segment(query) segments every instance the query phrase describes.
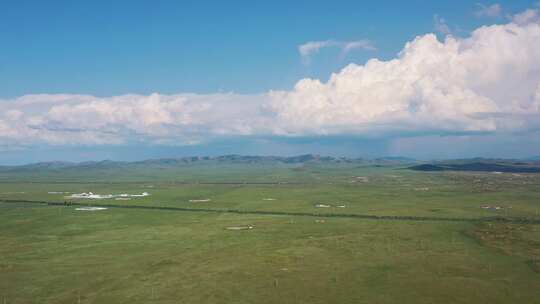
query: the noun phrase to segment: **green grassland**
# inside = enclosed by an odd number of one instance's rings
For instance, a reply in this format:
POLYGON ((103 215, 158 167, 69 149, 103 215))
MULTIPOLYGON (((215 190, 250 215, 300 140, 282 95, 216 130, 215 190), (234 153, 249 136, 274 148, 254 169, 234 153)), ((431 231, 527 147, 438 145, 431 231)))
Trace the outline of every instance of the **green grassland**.
POLYGON ((0 200, 12 200, 0 204, 0 303, 540 303, 540 190, 540 175, 480 172, 416 172, 397 166, 380 166, 349 164, 210 164, 152 167, 92 168, 85 170, 41 170, 0 172, 0 200), (104 204, 246 211, 246 214, 115 208, 91 212, 76 211, 74 206, 56 206, 12 202, 17 200, 55 202, 68 201, 95 206, 104 204), (48 192, 89 192, 109 194, 150 192, 150 196, 121 201, 112 199, 94 200, 65 198, 70 195, 48 192), (425 217, 431 220, 381 220, 324 216, 329 214, 347 214, 425 217), (257 211, 311 214, 305 216, 248 213, 257 211), (229 230, 225 228, 252 225, 250 230, 229 230), (505 218, 509 221, 481 221, 492 217, 505 218), (502 207, 498 209, 480 208, 485 205, 502 207), (317 208, 316 204, 328 204, 330 208, 317 208), (209 198, 207 202, 189 202, 209 198), (447 221, 447 217, 464 221, 447 221))

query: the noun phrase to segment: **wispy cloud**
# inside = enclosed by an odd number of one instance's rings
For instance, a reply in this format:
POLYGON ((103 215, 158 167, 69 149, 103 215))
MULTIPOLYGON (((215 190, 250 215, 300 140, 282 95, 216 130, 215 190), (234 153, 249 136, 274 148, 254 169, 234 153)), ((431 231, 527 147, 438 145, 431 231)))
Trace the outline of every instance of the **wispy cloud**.
POLYGON ((336 42, 332 40, 326 40, 322 41, 310 41, 298 46, 298 50, 304 64, 309 64, 311 59, 310 56, 315 53, 318 53, 320 49, 327 47, 334 46, 336 45, 336 42))
POLYGON ((524 25, 532 23, 540 23, 540 9, 528 9, 523 12, 517 14, 512 17, 511 20, 515 23, 520 25, 524 25))
POLYGON ((434 27, 435 31, 441 34, 448 35, 452 33, 452 32, 450 28, 447 24, 445 19, 435 14, 433 17, 434 27))
POLYGON ((373 42, 369 40, 365 39, 360 39, 362 40, 350 41, 324 40, 322 41, 310 41, 305 43, 298 46, 298 51, 301 57, 304 64, 309 64, 311 61, 311 56, 319 52, 322 48, 335 47, 340 48, 343 56, 354 50, 368 50, 372 51, 376 49, 373 42))
POLYGON ((376 49, 374 45, 370 40, 364 39, 363 40, 351 41, 342 43, 342 49, 343 53, 347 53, 349 52, 357 49, 374 51, 376 49))
POLYGON ((480 3, 476 3, 478 8, 474 14, 478 17, 489 17, 494 18, 501 17, 503 12, 502 7, 500 4, 485 5, 480 3))

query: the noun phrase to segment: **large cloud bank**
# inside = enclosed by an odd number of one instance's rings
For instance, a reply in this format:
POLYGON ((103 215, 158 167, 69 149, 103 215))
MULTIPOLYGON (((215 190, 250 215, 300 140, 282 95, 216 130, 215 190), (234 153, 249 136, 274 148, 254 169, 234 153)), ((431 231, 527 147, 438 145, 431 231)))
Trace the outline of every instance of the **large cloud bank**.
POLYGON ((527 132, 538 128, 540 105, 540 16, 538 10, 528 10, 517 15, 508 24, 485 26, 477 29, 467 38, 448 36, 441 42, 433 33, 420 36, 406 44, 398 57, 390 61, 370 60, 364 65, 350 64, 325 82, 315 79, 300 79, 292 91, 273 91, 257 95, 222 94, 204 95, 187 94, 171 95, 127 95, 104 98, 82 95, 28 95, 13 99, 0 101, 0 143, 28 144, 37 143, 60 144, 115 144, 137 141, 160 143, 188 144, 219 136, 279 135, 288 136, 353 134, 369 136, 400 133, 430 133, 527 132))
POLYGON ((248 135, 260 133, 259 127, 263 126, 260 108, 262 101, 267 98, 263 95, 247 95, 225 94, 203 95, 190 94, 168 95, 152 94, 148 96, 138 95, 126 95, 104 98, 91 96, 62 94, 52 95, 27 95, 11 100, 0 102, 0 137, 3 142, 29 144, 33 143, 68 144, 119 144, 144 141, 168 144, 186 144, 197 143, 207 137, 229 135, 248 135))

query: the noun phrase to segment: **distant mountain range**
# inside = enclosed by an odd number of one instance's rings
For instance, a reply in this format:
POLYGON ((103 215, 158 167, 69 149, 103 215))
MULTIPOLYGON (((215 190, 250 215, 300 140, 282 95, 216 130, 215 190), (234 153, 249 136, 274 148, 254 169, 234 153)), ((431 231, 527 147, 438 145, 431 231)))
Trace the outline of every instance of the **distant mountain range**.
POLYGON ((457 160, 452 160, 440 162, 419 164, 408 168, 417 171, 466 171, 489 172, 523 173, 540 173, 540 162, 532 160, 523 161, 519 160, 486 159, 482 159, 476 158, 477 159, 457 160))
POLYGON ((210 156, 200 156, 173 158, 152 159, 130 162, 105 160, 101 161, 73 162, 64 162, 60 161, 44 162, 15 166, 0 166, 0 173, 41 171, 84 170, 144 168, 172 168, 182 166, 190 166, 219 164, 226 165, 230 164, 257 165, 289 165, 293 166, 304 165, 318 165, 331 164, 373 166, 379 167, 388 166, 396 166, 417 171, 462 171, 536 173, 540 173, 540 161, 531 159, 523 160, 501 159, 489 159, 479 158, 424 162, 410 158, 393 156, 370 159, 323 156, 312 154, 306 154, 295 156, 250 156, 236 155, 210 156))
POLYGON ((0 171, 13 170, 19 171, 36 170, 84 169, 93 168, 108 168, 138 166, 157 166, 161 167, 191 164, 221 163, 222 164, 296 164, 319 163, 338 164, 340 163, 384 165, 409 164, 416 163, 416 160, 404 157, 383 157, 374 159, 322 156, 314 154, 305 154, 296 156, 254 156, 234 155, 212 156, 198 156, 175 158, 150 159, 146 160, 129 162, 105 160, 101 161, 71 162, 55 161, 34 163, 25 165, 11 166, 0 166, 0 171))

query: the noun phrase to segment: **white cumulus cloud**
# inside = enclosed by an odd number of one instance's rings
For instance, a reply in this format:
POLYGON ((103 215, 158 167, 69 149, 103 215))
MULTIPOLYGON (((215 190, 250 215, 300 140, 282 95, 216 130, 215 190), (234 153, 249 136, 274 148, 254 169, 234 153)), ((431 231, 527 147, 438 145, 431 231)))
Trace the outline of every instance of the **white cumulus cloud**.
POLYGON ((259 107, 265 95, 210 94, 206 95, 189 94, 169 95, 161 95, 156 93, 147 96, 141 95, 125 95, 103 98, 84 95, 27 95, 11 100, 0 101, 0 140, 27 143, 42 142, 54 144, 118 144, 133 141, 145 141, 175 144, 185 144, 199 141, 205 137, 217 135, 248 135, 260 132, 257 128, 264 116, 259 107))
POLYGON ((332 134, 346 132, 355 134, 362 133, 413 130, 423 130, 457 132, 481 132, 502 130, 510 128, 526 128, 527 123, 521 114, 538 115, 538 98, 534 98, 540 81, 540 24, 534 21, 530 13, 526 13, 527 19, 516 15, 517 20, 508 24, 487 26, 477 29, 467 38, 448 37, 440 42, 434 34, 420 36, 408 43, 397 58, 389 61, 371 60, 364 65, 351 64, 335 74, 325 83, 315 79, 304 79, 298 82, 292 91, 277 91, 271 93, 273 110, 277 115, 276 131, 285 134, 332 134))

